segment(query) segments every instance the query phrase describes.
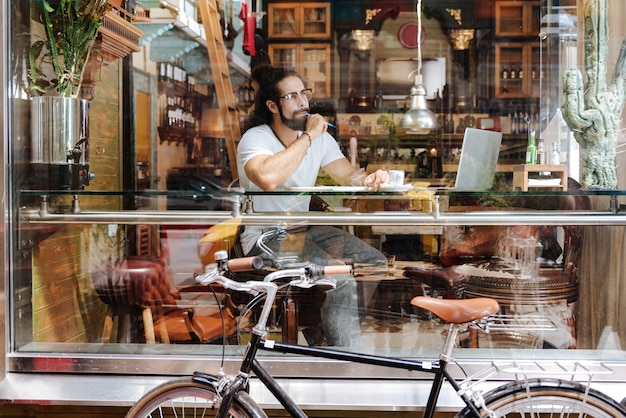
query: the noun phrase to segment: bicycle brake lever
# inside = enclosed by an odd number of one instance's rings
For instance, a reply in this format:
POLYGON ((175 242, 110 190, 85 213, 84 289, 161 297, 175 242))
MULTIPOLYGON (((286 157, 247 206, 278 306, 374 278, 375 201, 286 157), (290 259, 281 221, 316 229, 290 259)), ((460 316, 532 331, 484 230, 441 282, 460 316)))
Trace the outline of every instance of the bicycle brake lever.
POLYGON ((333 288, 336 288, 337 284, 337 280, 332 277, 324 277, 316 280, 316 285, 329 286, 333 288))
POLYGON ((326 286, 336 288, 336 280, 331 277, 324 277, 317 279, 310 279, 305 277, 301 277, 292 281, 290 285, 304 289, 308 289, 317 286, 326 286))
POLYGON ((204 273, 200 274, 195 277, 196 282, 203 285, 207 285, 213 283, 216 278, 220 276, 220 272, 217 264, 212 264, 207 266, 206 267, 204 273))

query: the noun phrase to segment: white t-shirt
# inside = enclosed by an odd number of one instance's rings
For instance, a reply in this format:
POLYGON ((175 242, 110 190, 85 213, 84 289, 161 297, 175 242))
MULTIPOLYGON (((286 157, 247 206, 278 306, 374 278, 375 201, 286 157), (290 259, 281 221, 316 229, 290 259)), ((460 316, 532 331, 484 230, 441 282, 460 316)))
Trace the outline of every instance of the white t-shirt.
MULTIPOLYGON (((335 139, 329 133, 325 133, 313 140, 312 145, 307 152, 300 165, 291 177, 278 190, 283 190, 287 187, 310 187, 315 185, 320 168, 344 157, 335 139)), ((251 158, 261 155, 273 155, 285 149, 284 145, 281 143, 268 125, 260 125, 247 130, 242 137, 237 149, 237 162, 240 186, 249 191, 262 191, 259 187, 250 181, 246 175, 244 167, 251 158)), ((309 208, 310 196, 294 195, 281 196, 273 195, 258 195, 252 197, 254 212, 306 212, 309 208)), ((242 246, 245 253, 248 253, 262 232, 262 227, 246 226, 245 230, 241 237, 242 246)))

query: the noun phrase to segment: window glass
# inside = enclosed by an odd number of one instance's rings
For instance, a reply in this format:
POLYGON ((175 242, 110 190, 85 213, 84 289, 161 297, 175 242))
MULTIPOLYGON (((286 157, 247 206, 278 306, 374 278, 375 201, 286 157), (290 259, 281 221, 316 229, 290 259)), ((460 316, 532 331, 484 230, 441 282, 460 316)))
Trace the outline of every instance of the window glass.
MULTIPOLYGON (((446 300, 496 298, 501 308, 489 321, 460 333, 458 358, 483 360, 497 358, 623 360, 626 332, 620 301, 624 234, 622 171, 599 157, 616 154, 618 133, 611 124, 600 151, 572 133, 574 103, 564 104, 564 92, 574 94, 581 86, 569 70, 582 67, 580 9, 576 1, 482 1, 475 8, 460 0, 452 8, 426 2, 418 20, 412 4, 374 12, 360 3, 357 8, 369 19, 365 25, 345 17, 341 1, 309 6, 272 7, 271 29, 260 14, 235 1, 214 17, 189 2, 177 11, 150 4, 127 12, 114 6, 104 22, 129 33, 113 54, 102 30, 81 85, 80 99, 54 100, 33 90, 29 75, 29 57, 46 35, 34 2, 11 2, 10 103, 8 222, 10 281, 10 367, 17 370, 154 372, 174 358, 186 367, 201 359, 233 358, 242 352, 265 300, 245 293, 199 285, 195 278, 215 265, 217 250, 231 258, 257 254, 265 260, 262 271, 228 273, 233 281, 261 280, 274 270, 309 262, 352 265, 352 274, 335 275, 336 285, 302 289, 281 286, 268 319, 268 336, 285 341, 401 357, 435 357, 449 328, 437 315, 411 303, 417 295, 446 300), (309 146, 311 163, 284 187, 264 192, 250 179, 261 180, 237 164, 237 145, 249 153, 278 153, 286 148, 269 127, 247 129, 259 114, 254 96, 259 87, 248 71, 267 61, 299 73, 298 86, 277 91, 273 102, 286 119, 297 106, 328 124, 325 144, 303 129, 291 129, 300 147, 309 146), (416 102, 409 97, 419 67, 425 92, 421 99, 433 113, 438 126, 428 132, 407 129, 402 118, 416 102), (199 44, 192 34, 206 31, 203 23, 225 16, 227 57, 213 58, 219 46, 199 44), (458 179, 482 181, 489 179, 489 191, 454 189, 458 179), (393 174, 380 188, 365 187, 366 176, 379 170, 393 174), (473 130, 479 131, 477 162, 467 168, 473 130), (491 163, 483 146, 493 132, 499 134, 491 163), (110 355, 141 360, 142 371, 127 362, 113 365, 110 355), (231 70, 226 82, 216 76, 228 59, 231 70), (313 91, 281 101, 288 92, 313 91), (60 356, 72 361, 29 361, 60 356), (104 362, 89 364, 84 355, 104 362)), ((616 109, 606 109, 607 121, 621 120, 616 109)), ((41 70, 52 80, 50 63, 45 59, 41 70)), ((610 48, 611 64, 618 62, 618 54, 610 48)))

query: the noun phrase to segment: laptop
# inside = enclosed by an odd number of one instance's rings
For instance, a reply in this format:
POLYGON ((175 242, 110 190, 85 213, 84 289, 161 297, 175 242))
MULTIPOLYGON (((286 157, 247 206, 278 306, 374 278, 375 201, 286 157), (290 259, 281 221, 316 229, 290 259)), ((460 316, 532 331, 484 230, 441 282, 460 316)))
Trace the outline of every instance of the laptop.
POLYGON ((454 190, 465 191, 479 191, 491 189, 495 175, 502 137, 502 132, 490 131, 472 128, 466 128, 463 141, 459 164, 455 183, 454 190))

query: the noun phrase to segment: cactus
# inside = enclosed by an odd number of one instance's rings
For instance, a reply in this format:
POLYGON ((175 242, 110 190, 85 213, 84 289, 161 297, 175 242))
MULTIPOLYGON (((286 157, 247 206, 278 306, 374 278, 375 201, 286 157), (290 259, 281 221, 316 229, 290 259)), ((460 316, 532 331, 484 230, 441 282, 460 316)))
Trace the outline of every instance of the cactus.
POLYGON ((586 188, 616 189, 617 179, 615 162, 617 139, 624 103, 626 75, 626 40, 623 42, 614 73, 609 84, 606 84, 608 47, 608 11, 607 0, 584 0, 584 75, 576 69, 566 71, 564 75, 564 91, 562 111, 565 120, 580 145, 581 159, 581 184, 586 188))

